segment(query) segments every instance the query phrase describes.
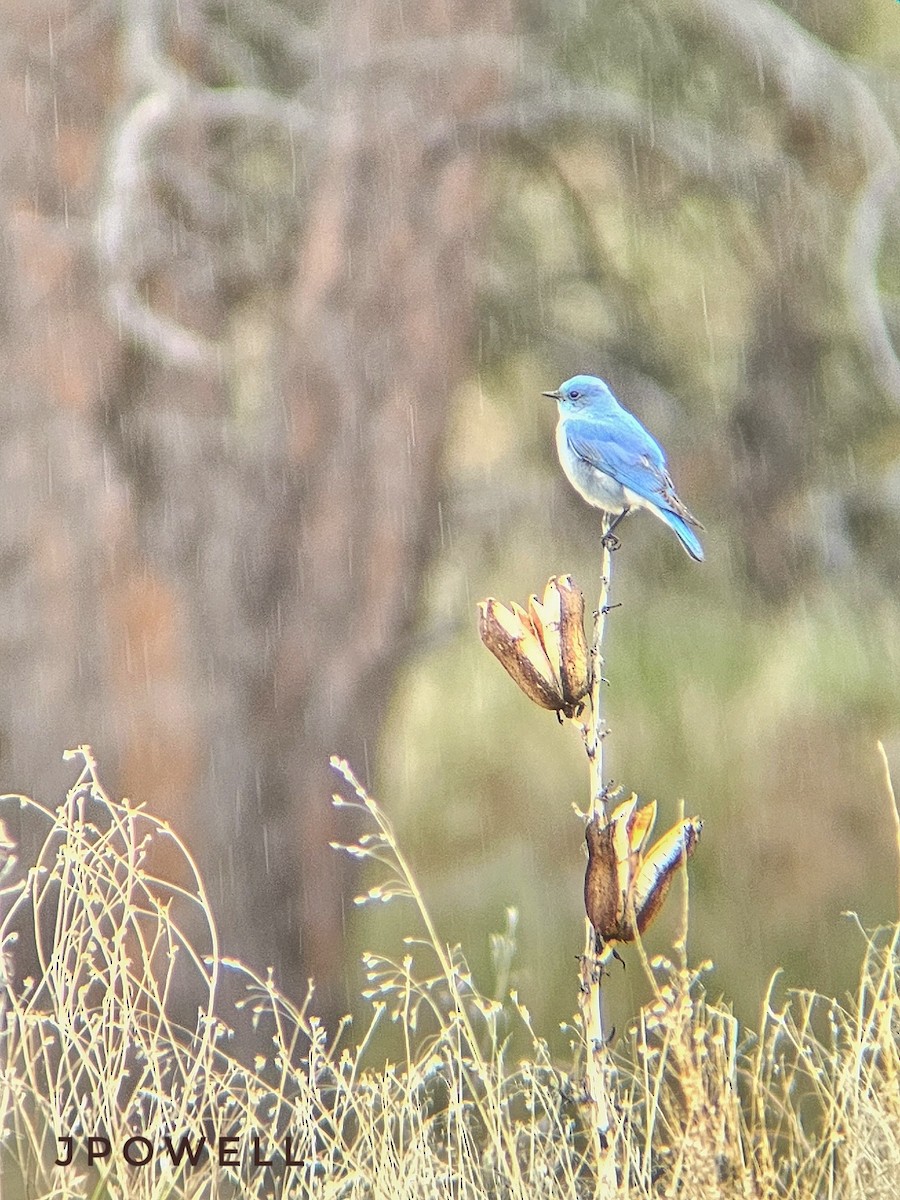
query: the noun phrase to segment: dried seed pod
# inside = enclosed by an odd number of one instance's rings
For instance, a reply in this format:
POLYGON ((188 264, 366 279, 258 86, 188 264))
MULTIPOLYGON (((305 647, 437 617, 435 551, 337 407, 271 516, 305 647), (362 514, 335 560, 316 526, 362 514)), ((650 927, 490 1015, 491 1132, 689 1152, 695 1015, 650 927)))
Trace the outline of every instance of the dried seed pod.
POLYGON ((560 684, 528 614, 518 605, 507 608, 494 598, 489 598, 479 604, 479 633, 483 642, 525 694, 541 707, 557 711, 564 707, 560 684))
POLYGON ((561 639, 560 628, 561 618, 560 595, 547 584, 542 602, 534 594, 529 597, 528 606, 530 618, 537 634, 541 641, 548 659, 560 681, 561 639))
POLYGON ((599 814, 595 814, 586 826, 586 838, 588 849, 588 861, 584 883, 584 901, 587 915, 595 932, 597 952, 608 942, 616 938, 621 916, 621 892, 614 841, 615 827, 613 823, 603 824, 599 814))
POLYGON ((584 596, 568 575, 550 577, 541 600, 535 595, 530 596, 527 611, 515 602, 506 607, 492 597, 480 603, 480 634, 485 644, 498 659, 518 685, 530 698, 543 707, 552 708, 570 718, 581 713, 584 698, 590 688, 591 675, 590 660, 583 624, 584 596))
POLYGON ((559 681, 564 703, 563 710, 567 716, 574 716, 581 709, 581 702, 590 689, 590 658, 583 624, 584 608, 583 594, 568 575, 551 577, 546 586, 542 601, 533 594, 529 599, 529 616, 559 681))
POLYGON ((635 806, 629 816, 627 827, 629 848, 632 855, 639 857, 643 855, 653 829, 657 814, 657 801, 652 801, 639 809, 635 806))
MULTIPOLYGON (((591 687, 591 660, 584 628, 584 616, 585 606, 583 594, 570 575, 564 575, 550 580, 547 591, 551 589, 559 596, 560 606, 559 631, 560 649, 558 670, 564 698, 569 704, 575 705, 586 696, 591 687)), ((548 596, 545 591, 545 605, 548 596)))
MULTIPOLYGON (((654 845, 642 862, 633 883, 631 894, 631 900, 638 932, 642 934, 652 921, 662 906, 676 871, 692 854, 699 840, 702 830, 702 820, 696 816, 685 820, 668 831, 654 845)), ((635 932, 632 928, 630 937, 621 940, 633 940, 635 932)))
POLYGON ((655 802, 637 810, 636 797, 632 795, 615 809, 608 821, 596 813, 585 828, 588 854, 584 893, 586 913, 595 931, 597 954, 616 943, 632 941, 647 928, 662 906, 675 873, 693 852, 702 831, 702 821, 696 817, 686 819, 668 831, 645 853, 656 814, 655 802))

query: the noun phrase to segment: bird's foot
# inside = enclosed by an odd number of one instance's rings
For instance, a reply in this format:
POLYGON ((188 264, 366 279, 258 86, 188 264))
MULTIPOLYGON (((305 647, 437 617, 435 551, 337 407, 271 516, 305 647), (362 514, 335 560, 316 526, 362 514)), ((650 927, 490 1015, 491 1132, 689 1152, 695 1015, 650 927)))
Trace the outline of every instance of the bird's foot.
POLYGON ((605 534, 601 540, 601 544, 603 547, 611 552, 617 551, 621 546, 621 541, 615 534, 610 531, 605 534))

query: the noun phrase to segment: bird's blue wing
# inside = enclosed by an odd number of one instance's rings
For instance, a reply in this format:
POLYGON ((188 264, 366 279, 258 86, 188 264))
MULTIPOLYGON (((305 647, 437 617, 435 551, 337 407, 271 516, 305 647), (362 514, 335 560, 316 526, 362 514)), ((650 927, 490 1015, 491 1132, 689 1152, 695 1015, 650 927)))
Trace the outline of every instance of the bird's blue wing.
POLYGON ((607 418, 590 420, 574 418, 566 420, 563 427, 570 450, 585 462, 651 503, 663 507, 670 507, 674 492, 666 468, 665 456, 660 446, 630 413, 623 411, 607 418))
MULTIPOLYGON (((639 422, 626 410, 603 417, 591 418, 570 417, 561 421, 560 426, 569 453, 624 487, 631 496, 629 503, 643 502, 675 532, 688 554, 697 561, 703 561, 703 549, 690 527, 703 528, 676 494, 672 480, 667 471, 665 457, 661 448, 639 422)), ((592 497, 579 487, 589 501, 592 497)))

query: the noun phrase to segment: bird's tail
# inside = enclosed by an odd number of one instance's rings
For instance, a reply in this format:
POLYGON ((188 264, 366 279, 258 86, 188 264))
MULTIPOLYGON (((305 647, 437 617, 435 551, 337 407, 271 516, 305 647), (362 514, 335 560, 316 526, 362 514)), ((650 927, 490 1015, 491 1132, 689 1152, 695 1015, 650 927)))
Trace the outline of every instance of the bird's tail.
POLYGON ((665 523, 675 532, 688 555, 697 562, 702 562, 704 558, 704 553, 700 542, 688 523, 676 513, 665 509, 659 509, 658 514, 665 523))

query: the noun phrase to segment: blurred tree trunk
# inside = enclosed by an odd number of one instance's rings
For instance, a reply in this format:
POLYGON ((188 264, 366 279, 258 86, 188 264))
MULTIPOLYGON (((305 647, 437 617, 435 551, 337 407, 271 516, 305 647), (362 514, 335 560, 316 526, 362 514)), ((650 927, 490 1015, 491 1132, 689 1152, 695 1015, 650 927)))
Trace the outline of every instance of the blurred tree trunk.
MULTIPOLYGON (((62 3, 14 4, 2 6, 11 51, 3 58, 4 262, 2 332, 5 507, 2 525, 5 684, 0 712, 3 783, 53 801, 69 778, 58 757, 66 744, 92 742, 112 791, 123 790, 171 818, 196 849, 225 933, 224 949, 260 968, 273 961, 281 984, 297 996, 315 976, 318 1010, 332 1018, 347 1006, 341 941, 351 871, 327 843, 349 832, 334 818, 328 755, 338 751, 367 773, 437 533, 442 446, 454 390, 469 369, 483 200, 472 159, 432 160, 428 139, 435 122, 457 120, 498 92, 498 73, 443 40, 509 26, 506 4, 428 0, 402 10, 389 0, 334 4, 317 52, 318 150, 300 156, 294 252, 281 253, 265 279, 228 276, 229 263, 191 257, 189 219, 162 231, 187 247, 166 260, 146 253, 134 291, 225 348, 219 365, 180 363, 137 338, 123 338, 103 306, 93 234, 98 199, 115 186, 100 130, 119 137, 155 67, 139 56, 163 9, 136 5, 121 79, 111 72, 121 33, 87 9, 73 17, 62 3)), ((176 130, 182 162, 221 152, 209 129, 187 123, 176 130)), ((194 64, 208 49, 182 10, 173 64, 194 64)), ((218 196, 204 179, 198 209, 211 222, 218 196)), ((150 246, 160 215, 149 210, 138 235, 150 246)), ((224 216, 241 231, 241 211, 224 216)))
MULTIPOLYGON (((61 4, 3 3, 0 123, 0 219, 3 229, 0 272, 0 351, 2 431, 0 458, 5 499, 0 514, 0 653, 5 669, 0 705, 0 763, 4 790, 20 790, 54 806, 74 777, 61 758, 64 748, 94 739, 113 777, 127 757, 124 715, 116 682, 123 653, 144 657, 140 639, 125 652, 128 600, 144 589, 131 531, 126 489, 93 426, 105 379, 120 350, 115 331, 104 317, 92 235, 102 130, 114 98, 115 37, 109 23, 93 22, 89 38, 70 37, 61 4)), ((28 867, 36 830, 13 826, 23 867, 28 867)), ((167 762, 153 791, 163 790, 171 771, 167 762)))
MULTIPOLYGON (((278 376, 292 464, 290 488, 262 525, 273 545, 284 547, 289 568, 267 595, 267 627, 282 629, 255 711, 260 736, 263 802, 271 836, 266 858, 258 838, 241 864, 243 893, 252 899, 252 927, 262 930, 271 922, 272 898, 288 895, 293 901, 276 936, 280 960, 333 985, 341 956, 343 909, 351 882, 347 859, 328 850, 328 841, 347 832, 326 801, 336 782, 327 765, 328 750, 339 750, 368 775, 423 577, 437 543, 442 449, 454 390, 471 370, 475 277, 485 207, 473 159, 432 162, 425 137, 433 122, 462 117, 497 93, 496 71, 457 59, 430 62, 429 44, 399 68, 383 50, 481 28, 506 29, 504 5, 467 0, 450 8, 435 0, 402 9, 388 0, 334 4, 323 83, 329 122, 326 155, 313 192, 292 288, 278 376), (269 889, 257 886, 270 873, 269 889)), ((329 991, 326 1008, 347 1004, 346 993, 329 991)))

